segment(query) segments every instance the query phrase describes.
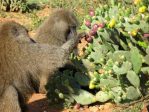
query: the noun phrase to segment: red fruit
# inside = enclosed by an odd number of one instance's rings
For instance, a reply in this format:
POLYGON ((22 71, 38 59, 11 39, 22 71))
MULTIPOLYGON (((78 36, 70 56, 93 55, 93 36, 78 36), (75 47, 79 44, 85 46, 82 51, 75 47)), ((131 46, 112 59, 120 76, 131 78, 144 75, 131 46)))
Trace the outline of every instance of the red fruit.
POLYGON ((95 13, 94 10, 90 10, 89 15, 93 17, 94 15, 95 17, 95 13))
POLYGON ((91 26, 91 22, 88 20, 86 20, 85 23, 86 26, 89 27, 91 26))
POLYGON ((77 103, 74 107, 74 109, 80 109, 80 104, 77 103))
POLYGON ((143 36, 144 37, 146 38, 149 37, 149 33, 144 33, 143 36))
POLYGON ((92 36, 96 35, 97 31, 98 30, 92 30, 88 33, 92 36))
POLYGON ((90 36, 86 38, 86 41, 90 43, 93 41, 93 38, 90 36))
POLYGON ((98 24, 94 24, 92 28, 92 29, 97 31, 97 30, 99 26, 98 24))
POLYGON ((101 28, 104 28, 105 26, 105 24, 104 23, 100 23, 98 26, 101 28))

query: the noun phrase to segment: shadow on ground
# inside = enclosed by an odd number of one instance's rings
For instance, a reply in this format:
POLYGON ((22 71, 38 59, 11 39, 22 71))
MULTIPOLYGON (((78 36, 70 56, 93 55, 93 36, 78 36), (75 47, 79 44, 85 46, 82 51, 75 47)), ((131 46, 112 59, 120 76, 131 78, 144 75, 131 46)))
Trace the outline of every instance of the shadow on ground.
POLYGON ((63 111, 63 107, 59 105, 50 105, 48 101, 48 100, 45 95, 39 94, 34 94, 29 101, 27 107, 28 105, 28 111, 26 112, 62 112, 63 111))

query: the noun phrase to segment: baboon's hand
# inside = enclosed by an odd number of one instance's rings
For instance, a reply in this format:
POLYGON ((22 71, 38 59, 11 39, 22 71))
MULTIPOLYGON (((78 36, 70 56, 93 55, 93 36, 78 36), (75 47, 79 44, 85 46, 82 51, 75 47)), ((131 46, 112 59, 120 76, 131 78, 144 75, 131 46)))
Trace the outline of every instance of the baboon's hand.
POLYGON ((86 32, 82 32, 78 34, 78 38, 82 39, 82 38, 86 36, 88 34, 86 32))
POLYGON ((40 87, 39 89, 39 93, 46 94, 47 92, 47 91, 44 87, 40 87))

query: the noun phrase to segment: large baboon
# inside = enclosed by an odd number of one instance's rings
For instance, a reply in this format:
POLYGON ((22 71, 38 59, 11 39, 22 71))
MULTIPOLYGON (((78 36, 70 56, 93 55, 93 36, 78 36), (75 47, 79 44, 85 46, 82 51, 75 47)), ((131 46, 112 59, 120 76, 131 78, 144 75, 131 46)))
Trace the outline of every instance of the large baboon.
POLYGON ((44 44, 40 44, 30 41, 29 36, 25 28, 19 24, 14 22, 5 22, 7 23, 0 24, 0 112, 22 112, 26 102, 32 93, 40 91, 39 90, 39 86, 41 85, 45 85, 46 82, 49 78, 58 68, 64 66, 66 62, 67 63, 69 55, 72 51, 74 47, 77 43, 79 39, 75 32, 72 30, 70 31, 71 35, 71 38, 69 39, 60 47, 52 45, 44 44), (43 81, 44 80, 42 83, 40 81, 41 77, 43 81), (24 38, 23 40, 21 39, 24 38))

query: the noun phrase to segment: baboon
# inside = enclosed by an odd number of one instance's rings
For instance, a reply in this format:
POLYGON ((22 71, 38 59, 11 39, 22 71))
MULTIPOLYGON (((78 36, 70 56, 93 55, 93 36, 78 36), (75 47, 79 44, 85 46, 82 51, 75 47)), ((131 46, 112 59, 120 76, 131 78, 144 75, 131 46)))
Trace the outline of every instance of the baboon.
POLYGON ((39 90, 39 86, 44 85, 51 75, 52 74, 60 67, 64 66, 67 62, 70 54, 79 40, 79 38, 73 30, 71 29, 70 34, 71 32, 71 38, 69 39, 60 47, 52 45, 44 44, 40 44, 35 42, 29 41, 29 36, 26 29, 21 25, 15 22, 7 22, 0 24, 0 112, 23 112, 25 107, 25 104, 28 99, 34 92, 38 92, 39 90), (43 81, 44 80, 42 83, 40 81, 41 77, 43 81), (24 38, 23 40, 21 39, 24 38))
MULTIPOLYGON (((37 30, 35 35, 33 39, 38 43, 46 43, 50 45, 61 46, 69 39, 71 38, 71 34, 70 31, 72 30, 77 33, 77 28, 79 25, 79 23, 76 17, 72 11, 65 9, 56 9, 58 10, 54 10, 46 20, 41 24, 37 30)), ((70 60, 64 67, 60 68, 60 71, 62 71, 66 69, 70 69, 76 71, 76 69, 72 62, 70 60)), ((79 34, 78 33, 78 37, 82 37, 86 35, 84 32, 79 34)), ((40 91, 40 92, 44 93, 41 91, 40 91)))

